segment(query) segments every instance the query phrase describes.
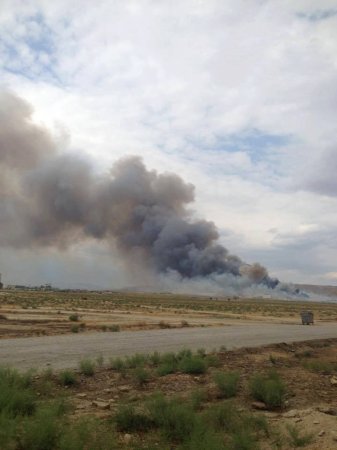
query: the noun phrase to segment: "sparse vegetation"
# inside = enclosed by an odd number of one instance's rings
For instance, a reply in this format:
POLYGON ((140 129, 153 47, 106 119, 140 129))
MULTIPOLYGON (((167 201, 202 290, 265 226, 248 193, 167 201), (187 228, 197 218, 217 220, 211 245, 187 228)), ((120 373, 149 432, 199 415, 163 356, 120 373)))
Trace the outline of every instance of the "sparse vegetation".
POLYGON ((187 356, 183 357, 179 363, 178 368, 181 372, 191 374, 201 374, 205 373, 207 369, 207 365, 204 359, 198 356, 194 356, 192 354, 191 356, 187 356))
POLYGON ((127 432, 145 431, 153 427, 153 423, 149 417, 143 413, 137 412, 133 406, 129 405, 125 405, 120 407, 115 416, 115 420, 118 431, 127 432))
POLYGON ((86 358, 80 361, 80 372, 84 375, 88 377, 90 377, 94 375, 95 371, 95 363, 91 360, 87 358, 86 358))
POLYGON ((265 375, 256 375, 251 379, 250 384, 250 390, 251 394, 255 400, 261 401, 265 403, 267 407, 273 409, 282 407, 286 391, 285 385, 276 371, 272 371, 265 375))
POLYGON ((311 360, 306 360, 302 362, 303 367, 311 371, 324 374, 331 374, 335 372, 337 372, 337 364, 336 362, 332 362, 319 359, 313 359, 311 360))
POLYGON ((64 370, 60 372, 59 377, 59 378, 61 385, 66 386, 71 386, 76 384, 76 377, 73 371, 69 370, 64 370))
POLYGON ((292 425, 288 425, 287 428, 288 433, 289 437, 289 444, 295 447, 304 447, 311 443, 313 440, 313 434, 311 433, 301 433, 298 428, 292 425))
POLYGON ((138 367, 134 369, 132 374, 135 381, 137 385, 141 387, 142 386, 148 382, 150 378, 150 374, 149 371, 142 367, 138 367))
POLYGON ((79 319, 79 315, 76 313, 74 314, 69 315, 69 320, 73 322, 77 322, 79 319))
POLYGON ((214 376, 214 380, 217 387, 219 391, 219 398, 229 398, 233 397, 237 394, 239 378, 239 372, 231 372, 225 373, 221 372, 217 372, 214 376))

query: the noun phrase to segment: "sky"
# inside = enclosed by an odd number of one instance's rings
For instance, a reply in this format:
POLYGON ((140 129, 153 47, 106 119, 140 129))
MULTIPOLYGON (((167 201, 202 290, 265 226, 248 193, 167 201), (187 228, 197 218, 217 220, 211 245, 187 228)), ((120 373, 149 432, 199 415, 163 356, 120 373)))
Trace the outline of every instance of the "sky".
MULTIPOLYGON (((337 284, 337 0, 319 0, 104 0, 73 2, 62 0, 0 0, 0 87, 13 92, 32 105, 34 122, 47 127, 61 146, 81 155, 88 155, 97 172, 107 170, 119 158, 129 155, 140 155, 148 168, 163 172, 174 172, 195 186, 194 216, 216 222, 222 244, 247 262, 259 262, 268 268, 271 275, 290 282, 337 284)), ((76 243, 68 250, 0 248, 0 269, 6 283, 33 284, 52 283, 57 286, 120 288, 134 282, 118 256, 102 242, 76 243)))

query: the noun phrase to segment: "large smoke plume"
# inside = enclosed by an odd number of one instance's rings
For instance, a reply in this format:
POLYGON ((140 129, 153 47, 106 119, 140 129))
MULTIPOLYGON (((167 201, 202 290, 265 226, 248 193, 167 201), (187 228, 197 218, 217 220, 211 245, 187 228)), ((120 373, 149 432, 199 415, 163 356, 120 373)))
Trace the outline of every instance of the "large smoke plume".
POLYGON ((240 280, 246 285, 258 285, 273 288, 279 285, 278 280, 270 278, 265 268, 258 264, 248 265, 217 242, 220 236, 213 222, 193 219, 187 207, 194 199, 194 187, 172 173, 159 174, 146 168, 139 157, 129 157, 116 162, 109 173, 97 175, 87 160, 81 157, 59 152, 55 141, 46 129, 33 123, 31 119, 32 110, 23 100, 8 92, 1 92, 0 100, 0 245, 21 248, 40 246, 50 246, 66 248, 75 242, 87 238, 105 240, 114 244, 123 256, 139 260, 155 273, 173 275, 181 279, 240 280))

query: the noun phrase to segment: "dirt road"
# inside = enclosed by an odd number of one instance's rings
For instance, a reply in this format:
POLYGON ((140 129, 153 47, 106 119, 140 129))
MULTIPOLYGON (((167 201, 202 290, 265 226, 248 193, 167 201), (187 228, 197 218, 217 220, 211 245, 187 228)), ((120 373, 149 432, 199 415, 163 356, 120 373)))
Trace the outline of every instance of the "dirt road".
POLYGON ((243 347, 252 347, 266 344, 328 338, 337 338, 337 324, 323 323, 312 326, 253 323, 221 327, 201 328, 188 328, 114 333, 106 332, 39 337, 11 339, 1 339, 0 344, 0 365, 11 365, 20 369, 35 368, 41 368, 51 366, 56 369, 76 367, 80 359, 87 357, 95 358, 100 355, 109 357, 157 351, 176 351, 182 348, 196 349, 201 348, 208 350, 217 349, 223 345, 228 349, 243 347))

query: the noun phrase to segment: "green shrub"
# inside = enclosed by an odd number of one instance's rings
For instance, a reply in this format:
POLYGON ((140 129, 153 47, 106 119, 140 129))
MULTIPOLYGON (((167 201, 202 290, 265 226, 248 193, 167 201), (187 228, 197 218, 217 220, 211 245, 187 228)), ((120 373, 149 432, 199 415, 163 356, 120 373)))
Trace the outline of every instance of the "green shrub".
POLYGON ((137 412, 134 407, 129 405, 121 406, 115 415, 115 419, 117 430, 122 432, 126 432, 145 431, 153 427, 153 422, 148 416, 143 413, 137 412))
POLYGON ((313 439, 313 434, 301 434, 299 430, 295 426, 291 425, 288 425, 287 427, 289 438, 289 442, 292 446, 297 447, 304 447, 311 443, 313 439))
POLYGON ((159 353, 157 352, 152 353, 154 354, 149 355, 149 362, 152 366, 156 367, 160 364, 161 358, 159 353))
POLYGON ((34 418, 34 420, 26 420, 23 424, 22 431, 18 437, 19 443, 19 448, 26 450, 53 450, 56 448, 60 432, 60 425, 54 412, 52 409, 41 409, 34 418))
POLYGON ((319 360, 307 360, 309 361, 304 361, 302 364, 305 368, 314 372, 326 374, 331 374, 336 371, 337 371, 337 363, 319 360))
POLYGON ((120 330, 120 326, 118 325, 113 325, 109 327, 109 331, 112 332, 119 332, 120 330))
POLYGON ((207 371, 207 367, 206 363, 204 359, 198 356, 186 356, 179 362, 179 366, 178 367, 181 372, 189 374, 202 374, 206 372, 207 371))
POLYGON ((210 354, 205 357, 205 361, 208 367, 218 367, 221 365, 221 361, 220 360, 216 354, 210 354))
POLYGON ((176 362, 162 362, 158 367, 156 372, 160 377, 163 376, 174 373, 177 371, 177 366, 176 362))
POLYGON ((253 434, 248 430, 246 430, 242 429, 242 430, 237 431, 232 435, 231 442, 231 450, 259 450, 260 448, 253 434))
POLYGON ((225 431, 229 433, 233 433, 241 428, 241 423, 240 416, 237 410, 234 406, 230 401, 225 401, 225 402, 215 405, 208 409, 204 414, 204 422, 208 424, 208 426, 216 430, 221 431, 225 431))
POLYGON ((84 375, 88 377, 93 376, 95 372, 95 365, 93 361, 87 358, 80 361, 80 372, 84 375))
POLYGON ((150 374, 149 371, 142 367, 138 367, 133 370, 133 374, 132 374, 135 381, 138 385, 138 386, 142 386, 148 382, 150 378, 150 374))
POLYGON ((76 384, 76 377, 73 371, 69 370, 63 370, 65 371, 61 371, 59 375, 59 378, 61 385, 66 386, 71 386, 76 384))
POLYGON ((75 325, 75 324, 71 326, 71 332, 74 333, 78 333, 80 328, 79 325, 75 325))
POLYGON ((15 417, 19 415, 30 415, 34 412, 36 407, 36 403, 35 396, 33 392, 27 389, 21 389, 16 387, 10 386, 5 386, 1 385, 0 388, 0 412, 4 412, 15 417))
POLYGON ((116 438, 114 435, 112 430, 98 419, 90 418, 83 418, 62 430, 62 434, 60 438, 59 450, 107 450, 118 449, 119 447, 116 442, 116 438))
POLYGON ((133 369, 137 368, 138 367, 143 367, 147 361, 147 356, 142 354, 136 354, 126 358, 125 362, 127 367, 133 369))
POLYGON ((270 372, 267 376, 257 375, 252 378, 250 382, 250 390, 251 394, 255 400, 261 401, 265 403, 267 407, 272 409, 281 407, 283 405, 284 399, 286 393, 286 389, 284 383, 276 372, 270 372))
POLYGON ((166 438, 176 442, 182 442, 189 439, 195 426, 197 416, 189 404, 178 399, 167 400, 161 395, 156 395, 149 403, 148 408, 150 413, 150 417, 155 425, 159 427, 166 438))
POLYGON ((2 368, 0 371, 0 413, 4 413, 14 417, 21 415, 31 415, 35 411, 36 405, 36 400, 34 392, 30 389, 31 379, 31 374, 27 373, 28 374, 21 375, 15 370, 7 368, 2 368))
POLYGON ((229 398, 233 397, 237 394, 239 378, 239 374, 236 372, 231 372, 225 373, 219 372, 214 375, 214 381, 216 384, 219 391, 219 396, 222 398, 229 398))
POLYGON ((180 361, 187 358, 191 358, 193 355, 192 351, 189 349, 181 349, 175 356, 175 360, 180 361))
POLYGON ((76 312, 75 314, 71 314, 69 317, 69 320, 73 322, 77 322, 79 320, 79 316, 76 312))
POLYGON ((204 402, 207 400, 207 392, 203 389, 195 389, 191 394, 191 395, 190 399, 193 410, 199 410, 204 402))
POLYGON ((109 363, 110 368, 114 370, 121 371, 125 369, 126 368, 126 364, 124 360, 122 358, 118 357, 119 358, 110 358, 110 365, 109 363))
POLYGON ((224 445, 224 440, 222 435, 207 427, 204 427, 202 423, 198 423, 194 428, 190 436, 186 442, 177 449, 182 450, 228 450, 228 447, 224 445))

